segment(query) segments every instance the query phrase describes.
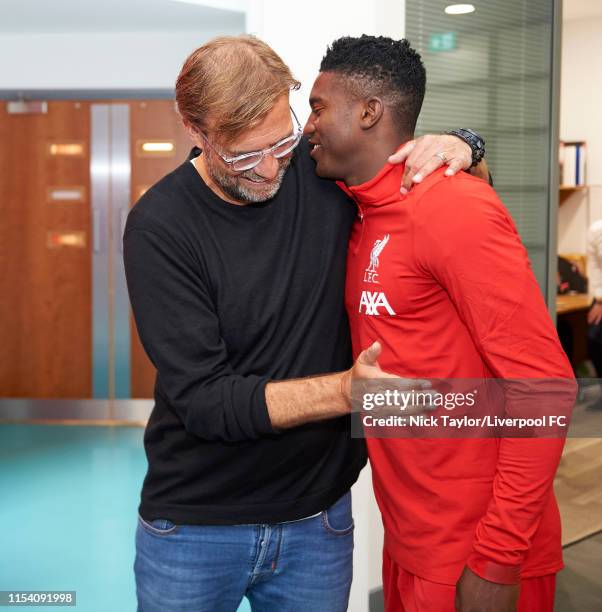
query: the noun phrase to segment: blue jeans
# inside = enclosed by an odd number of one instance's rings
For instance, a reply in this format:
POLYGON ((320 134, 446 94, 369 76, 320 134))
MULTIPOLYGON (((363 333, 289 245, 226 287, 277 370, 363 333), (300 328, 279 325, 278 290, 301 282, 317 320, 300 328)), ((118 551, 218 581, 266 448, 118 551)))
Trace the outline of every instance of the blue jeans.
POLYGON ((353 521, 351 509, 351 493, 349 492, 316 517, 290 523, 219 526, 176 525, 164 518, 146 522, 139 517, 136 535, 136 559, 134 564, 139 612, 235 612, 244 596, 249 599, 253 612, 344 612, 347 608, 352 576, 353 536, 353 521))

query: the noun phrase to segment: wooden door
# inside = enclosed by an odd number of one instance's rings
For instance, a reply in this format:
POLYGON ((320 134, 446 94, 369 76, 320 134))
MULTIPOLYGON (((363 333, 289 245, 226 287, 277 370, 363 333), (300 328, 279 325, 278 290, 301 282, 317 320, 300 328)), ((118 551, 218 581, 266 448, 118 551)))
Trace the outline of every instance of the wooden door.
MULTIPOLYGON (((92 228, 90 163, 91 101, 54 101, 46 103, 46 113, 9 113, 7 103, 3 102, 0 111, 0 313, 0 397, 43 398, 92 398, 93 377, 92 228)), ((191 147, 171 100, 118 101, 98 102, 102 104, 128 104, 130 121, 131 206, 145 190, 185 160, 191 147)), ((133 321, 130 316, 131 343, 130 358, 131 398, 150 398, 153 394, 155 372, 140 343, 133 321)), ((117 238, 120 234, 114 229, 110 234, 117 238)), ((101 367, 115 368, 114 362, 101 367)), ((115 330, 106 329, 108 336, 115 330)))
POLYGON ((10 114, 8 102, 0 103, 0 393, 1 397, 51 398, 89 398, 91 394, 91 281, 89 147, 89 104, 85 102, 53 101, 47 103, 47 112, 10 114))

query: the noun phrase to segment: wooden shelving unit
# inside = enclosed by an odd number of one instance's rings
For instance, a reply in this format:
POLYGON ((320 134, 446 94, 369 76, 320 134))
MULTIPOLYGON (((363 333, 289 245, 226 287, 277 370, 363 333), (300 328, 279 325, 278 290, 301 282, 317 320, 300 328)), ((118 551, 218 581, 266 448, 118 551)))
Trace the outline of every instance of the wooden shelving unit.
POLYGON ((559 185, 559 205, 562 206, 568 199, 573 193, 584 192, 588 190, 588 185, 573 186, 559 185))

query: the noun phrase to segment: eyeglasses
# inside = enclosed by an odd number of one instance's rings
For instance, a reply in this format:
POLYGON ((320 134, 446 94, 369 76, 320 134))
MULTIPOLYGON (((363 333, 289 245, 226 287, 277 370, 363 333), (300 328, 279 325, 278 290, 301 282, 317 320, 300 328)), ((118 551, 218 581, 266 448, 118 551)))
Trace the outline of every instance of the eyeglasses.
POLYGON ((292 135, 279 141, 271 147, 258 151, 251 152, 232 157, 226 155, 212 144, 202 132, 199 133, 205 141, 222 159, 234 172, 241 172, 252 169, 261 163, 266 156, 272 156, 277 159, 284 157, 297 147, 303 134, 303 130, 297 117, 292 108, 290 108, 292 116, 296 124, 296 128, 292 135))

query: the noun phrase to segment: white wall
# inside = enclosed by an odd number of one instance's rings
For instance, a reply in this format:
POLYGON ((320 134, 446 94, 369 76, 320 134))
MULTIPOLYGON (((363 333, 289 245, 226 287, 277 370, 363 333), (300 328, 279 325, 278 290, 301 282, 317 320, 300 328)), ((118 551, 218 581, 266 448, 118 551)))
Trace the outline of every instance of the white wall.
POLYGON ((249 0, 247 31, 260 37, 273 47, 291 68, 296 78, 302 82, 302 89, 292 95, 292 102, 299 118, 305 120, 309 114, 308 98, 311 87, 318 73, 319 65, 329 43, 343 35, 357 36, 362 34, 383 35, 399 38, 403 37, 405 30, 405 0, 370 0, 364 3, 348 0, 305 0, 295 3, 278 0, 249 0))
MULTIPOLYGON (((195 48, 213 36, 240 33, 246 28, 241 19, 240 28, 229 26, 178 32, 158 31, 120 32, 0 33, 0 89, 104 89, 173 88, 175 78, 186 56, 195 48)), ((271 44, 290 66, 304 87, 294 97, 295 108, 303 119, 308 115, 307 99, 321 59, 328 43, 341 35, 378 34, 401 37, 404 31, 405 2, 401 0, 375 0, 365 3, 336 0, 310 0, 300 3, 271 0, 250 0, 246 30, 256 34, 271 44)))
POLYGON ((589 192, 577 192, 570 196, 559 211, 558 251, 562 253, 571 252, 585 252, 587 228, 592 221, 602 217, 602 116, 600 112, 602 105, 602 69, 598 61, 602 54, 602 17, 563 22, 562 49, 561 111, 560 134, 562 140, 585 140, 587 144, 586 179, 589 186, 589 192))
POLYGON ((156 32, 40 33, 17 34, 5 33, 0 34, 0 89, 173 89, 176 77, 187 55, 211 37, 221 34, 239 34, 244 26, 242 19, 240 30, 203 30, 170 32, 160 31, 156 32))

